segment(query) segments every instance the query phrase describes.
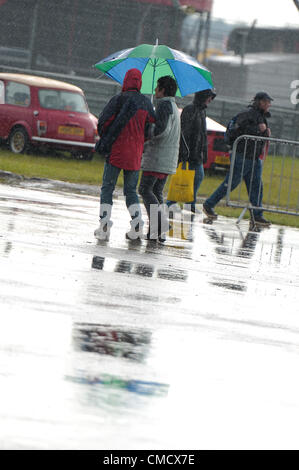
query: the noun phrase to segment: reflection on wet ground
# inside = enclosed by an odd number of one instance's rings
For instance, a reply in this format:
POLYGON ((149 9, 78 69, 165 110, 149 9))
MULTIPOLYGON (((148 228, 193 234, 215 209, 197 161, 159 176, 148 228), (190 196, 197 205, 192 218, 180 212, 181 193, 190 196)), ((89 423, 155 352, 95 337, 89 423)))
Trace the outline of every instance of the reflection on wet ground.
MULTIPOLYGON (((73 329, 73 342, 75 350, 121 358, 132 361, 143 362, 148 354, 151 337, 151 332, 137 329, 125 330, 121 327, 110 325, 102 325, 79 323, 75 323, 73 329)), ((78 370, 75 376, 66 376, 65 379, 72 382, 84 385, 103 386, 115 389, 121 389, 141 395, 162 395, 167 393, 168 385, 162 383, 150 381, 130 379, 125 379, 108 374, 88 376, 78 370)))
POLYGON ((258 241, 259 234, 254 232, 248 232, 244 238, 240 247, 239 248, 237 255, 238 256, 242 258, 249 258, 253 256, 256 245, 258 241))
POLYGON ((91 352, 118 357, 122 357, 137 361, 142 361, 146 354, 148 346, 150 342, 151 333, 147 331, 137 330, 128 331, 109 325, 101 325, 78 323, 74 325, 73 337, 74 343, 76 348, 82 351, 91 352))
POLYGON ((113 209, 114 222, 109 243, 99 244, 92 238, 98 215, 98 198, 88 195, 2 185, 0 189, 1 232, 0 237, 0 290, 1 304, 0 327, 0 385, 2 397, 0 404, 0 447, 23 449, 174 448, 297 448, 297 424, 299 417, 299 380, 298 376, 299 340, 298 296, 299 230, 276 226, 253 233, 244 220, 238 229, 233 220, 221 217, 212 224, 204 224, 200 214, 174 221, 173 235, 164 244, 130 243, 124 238, 130 220, 122 199, 116 200, 113 209))
POLYGON ((104 257, 94 256, 92 260, 92 267, 99 270, 113 271, 117 273, 134 274, 145 277, 152 278, 155 274, 158 278, 175 281, 186 281, 187 277, 187 272, 183 270, 179 269, 170 269, 166 268, 162 269, 157 269, 156 275, 155 272, 155 267, 156 266, 142 263, 134 263, 124 260, 105 259, 104 257))
POLYGON ((125 380, 121 378, 112 376, 107 374, 100 377, 76 377, 66 376, 65 379, 78 384, 89 385, 93 386, 98 385, 104 386, 116 389, 121 389, 138 394, 143 395, 163 395, 167 393, 168 389, 168 385, 156 382, 151 382, 140 380, 125 380))
POLYGON ((211 285, 219 287, 230 290, 238 291, 242 292, 246 291, 247 288, 245 283, 235 283, 224 280, 214 280, 216 281, 211 281, 211 285))

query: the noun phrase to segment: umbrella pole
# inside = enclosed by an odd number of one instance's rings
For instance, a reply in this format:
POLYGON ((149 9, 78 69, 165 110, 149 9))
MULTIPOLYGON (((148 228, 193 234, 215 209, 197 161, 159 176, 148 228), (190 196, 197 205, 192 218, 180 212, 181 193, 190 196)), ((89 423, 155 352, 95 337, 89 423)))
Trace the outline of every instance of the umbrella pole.
POLYGON ((152 86, 152 90, 151 101, 153 104, 154 88, 155 79, 156 65, 156 58, 154 61, 153 69, 154 68, 153 77, 152 86))
MULTIPOLYGON (((155 77, 156 65, 156 59, 154 59, 154 66, 153 64, 154 71, 153 75, 152 90, 151 101, 153 104, 154 90, 155 77)), ((157 45, 158 47, 158 38, 156 38, 155 48, 157 45)))

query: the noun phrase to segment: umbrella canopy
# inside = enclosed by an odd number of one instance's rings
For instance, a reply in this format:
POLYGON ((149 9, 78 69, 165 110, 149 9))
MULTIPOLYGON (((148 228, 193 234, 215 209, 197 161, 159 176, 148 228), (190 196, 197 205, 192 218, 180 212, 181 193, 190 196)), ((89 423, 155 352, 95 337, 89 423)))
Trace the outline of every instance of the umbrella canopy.
POLYGON ((123 83, 124 76, 129 69, 136 68, 142 73, 142 85, 141 92, 145 94, 153 94, 156 87, 157 81, 161 76, 170 75, 175 79, 178 85, 177 96, 181 97, 199 91, 213 88, 213 85, 210 71, 192 57, 184 53, 168 47, 164 45, 155 45, 143 44, 136 47, 119 51, 98 62, 94 67, 100 70, 108 76, 121 84, 123 83))

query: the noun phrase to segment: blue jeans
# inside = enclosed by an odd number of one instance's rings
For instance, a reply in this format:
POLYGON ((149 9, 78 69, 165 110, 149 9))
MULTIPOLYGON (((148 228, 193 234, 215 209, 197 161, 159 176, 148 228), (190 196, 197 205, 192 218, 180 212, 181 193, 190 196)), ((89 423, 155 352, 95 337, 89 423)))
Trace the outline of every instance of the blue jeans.
MULTIPOLYGON (((112 198, 115 187, 121 168, 112 165, 106 160, 104 167, 103 180, 101 189, 100 204, 100 219, 106 217, 106 221, 110 219, 113 202, 113 198, 112 198)), ((141 221, 141 209, 139 204, 139 200, 136 189, 138 183, 139 171, 129 170, 123 170, 124 176, 124 188, 123 193, 125 197, 127 207, 132 219, 138 217, 141 221)))
MULTIPOLYGON (((197 193, 204 178, 204 168, 202 163, 189 162, 189 169, 191 170, 195 170, 194 183, 194 200, 187 203, 187 204, 191 204, 191 211, 195 212, 196 199, 197 193)), ((167 201, 167 206, 172 206, 170 205, 175 204, 175 201, 167 201)))
MULTIPOLYGON (((262 175, 262 163, 260 159, 253 160, 249 159, 244 159, 244 167, 242 173, 243 161, 243 154, 236 154, 232 179, 231 190, 234 190, 241 182, 243 176, 249 197, 252 206, 258 207, 262 205, 263 192, 262 175)), ((226 195, 229 178, 229 172, 228 172, 224 181, 205 202, 208 207, 212 208, 226 195)), ((253 212, 254 216, 260 217, 264 212, 260 209, 255 209, 253 212)))

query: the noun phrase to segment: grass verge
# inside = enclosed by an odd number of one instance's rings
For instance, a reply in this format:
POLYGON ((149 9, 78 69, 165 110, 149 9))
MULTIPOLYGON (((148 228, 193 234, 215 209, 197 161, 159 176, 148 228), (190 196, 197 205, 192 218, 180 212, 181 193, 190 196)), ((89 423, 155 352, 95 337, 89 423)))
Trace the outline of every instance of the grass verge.
MULTIPOLYGON (((32 154, 16 155, 5 149, 0 147, 0 169, 28 177, 48 178, 72 183, 100 185, 102 180, 105 159, 96 154, 92 161, 81 161, 71 158, 65 153, 49 155, 37 154, 32 154)), ((271 176, 274 182, 273 174, 277 177, 271 197, 266 192, 264 200, 268 197, 267 203, 275 203, 276 197, 276 186, 281 190, 281 201, 287 201, 288 199, 291 206, 296 204, 296 194, 289 195, 285 183, 292 173, 293 185, 294 189, 299 186, 299 161, 296 166, 284 165, 284 175, 279 174, 280 163, 277 161, 274 173, 272 164, 265 165, 263 175, 263 180, 266 186, 271 176)), ((211 194, 219 185, 223 180, 224 174, 216 174, 212 176, 206 176, 202 183, 199 194, 200 198, 204 198, 211 194)), ((266 217, 272 222, 282 225, 287 225, 295 227, 299 227, 299 217, 281 214, 267 213, 266 217)), ((217 208, 217 213, 230 217, 238 217, 242 210, 219 205, 217 208)), ((246 197, 246 189, 244 183, 233 192, 231 198, 246 197)), ((118 186, 123 186, 123 177, 121 172, 118 182, 118 186)), ((169 181, 168 181, 165 190, 167 192, 169 181)), ((248 218, 247 212, 244 218, 248 218)))

